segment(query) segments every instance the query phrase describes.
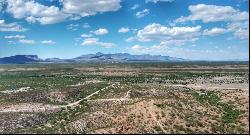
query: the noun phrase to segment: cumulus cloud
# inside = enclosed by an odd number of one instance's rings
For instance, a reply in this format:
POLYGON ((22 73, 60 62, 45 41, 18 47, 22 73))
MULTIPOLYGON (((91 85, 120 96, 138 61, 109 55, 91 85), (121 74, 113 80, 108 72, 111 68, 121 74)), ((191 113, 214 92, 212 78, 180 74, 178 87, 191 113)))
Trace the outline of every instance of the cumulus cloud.
POLYGON ((141 11, 138 11, 135 15, 137 18, 141 18, 149 14, 150 12, 150 10, 149 9, 145 9, 141 11))
POLYGON ((141 41, 142 42, 159 42, 155 45, 149 46, 147 47, 139 45, 134 45, 133 47, 129 48, 129 50, 135 53, 139 53, 144 52, 142 53, 158 54, 162 53, 167 50, 165 49, 169 46, 175 45, 176 46, 183 45, 187 43, 191 43, 193 44, 198 40, 200 35, 201 35, 201 26, 191 27, 168 27, 160 24, 154 23, 146 26, 142 29, 138 31, 136 36, 127 38, 125 42, 131 42, 137 40, 141 41))
MULTIPOLYGON (((228 28, 227 31, 232 32, 234 36, 240 39, 248 39, 249 35, 249 12, 245 11, 242 11, 242 12, 230 6, 221 6, 211 5, 199 4, 197 5, 193 5, 189 6, 189 9, 191 13, 192 14, 184 18, 183 16, 175 20, 176 23, 180 22, 193 21, 200 20, 205 23, 222 21, 223 22, 227 22, 228 26, 226 27, 228 28)), ((211 31, 213 34, 219 31, 221 32, 224 30, 220 30, 216 29, 218 30, 211 31)), ((208 29, 207 32, 209 32, 208 29)))
POLYGON ((40 42, 43 44, 52 44, 50 45, 57 43, 51 40, 44 40, 40 42))
POLYGON ((76 20, 81 18, 82 17, 94 15, 98 13, 101 13, 111 11, 116 11, 121 7, 120 4, 120 0, 85 0, 83 3, 82 0, 60 0, 61 4, 62 4, 62 8, 57 7, 52 5, 53 6, 47 6, 37 2, 33 0, 6 0, 7 4, 7 7, 6 12, 12 14, 14 18, 20 19, 24 19, 29 22, 32 23, 38 22, 42 24, 52 24, 64 21, 65 20, 76 20))
POLYGON ((88 38, 84 39, 84 40, 81 45, 85 46, 89 45, 93 45, 102 46, 106 48, 110 48, 114 46, 116 44, 112 43, 109 43, 101 42, 100 43, 99 38, 88 38))
POLYGON ((123 27, 119 29, 118 32, 121 33, 126 33, 130 31, 130 29, 126 27, 123 27))
POLYGON ((199 35, 199 32, 201 28, 201 26, 191 27, 174 27, 170 28, 162 25, 160 24, 153 23, 153 24, 148 25, 143 29, 138 31, 137 34, 137 38, 141 41, 159 41, 176 40, 191 40, 199 35))
POLYGON ((6 36, 3 38, 10 39, 22 39, 26 37, 23 35, 15 35, 13 36, 6 36))
POLYGON ((120 8, 121 8, 120 4, 121 0, 84 0, 84 2, 81 0, 62 0, 63 7, 63 11, 67 13, 73 14, 74 15, 83 17, 97 14, 98 12, 101 13, 111 11, 116 11, 120 8))
POLYGON ((29 22, 32 23, 38 22, 42 24, 51 24, 60 22, 64 20, 69 17, 69 15, 62 12, 61 12, 59 8, 55 6, 46 6, 34 1, 34 0, 29 1, 25 0, 7 0, 7 7, 6 11, 11 14, 12 14, 14 18, 21 19, 25 18, 24 19, 29 22))
POLYGON ((94 33, 96 35, 104 35, 109 33, 109 31, 108 30, 104 28, 101 28, 95 31, 91 31, 91 33, 94 33))
POLYGON ((206 29, 203 31, 203 35, 214 36, 215 36, 226 33, 227 31, 227 30, 223 28, 219 28, 215 27, 217 28, 213 28, 210 30, 206 29))
POLYGON ((5 20, 0 20, 0 31, 7 32, 23 32, 29 30, 25 28, 24 28, 20 25, 16 23, 5 23, 5 20))
POLYGON ((173 2, 175 0, 146 0, 146 3, 151 2, 155 3, 160 2, 173 2))
POLYGON ((183 16, 177 19, 176 22, 182 22, 189 21, 202 20, 204 23, 222 21, 237 21, 248 20, 249 18, 249 13, 245 11, 243 12, 239 12, 241 11, 237 10, 230 6, 219 6, 213 5, 199 4, 197 5, 191 5, 189 6, 189 10, 191 13, 192 14, 184 18, 183 16))
POLYGON ((24 44, 34 44, 36 42, 34 40, 22 39, 18 41, 21 43, 24 44))

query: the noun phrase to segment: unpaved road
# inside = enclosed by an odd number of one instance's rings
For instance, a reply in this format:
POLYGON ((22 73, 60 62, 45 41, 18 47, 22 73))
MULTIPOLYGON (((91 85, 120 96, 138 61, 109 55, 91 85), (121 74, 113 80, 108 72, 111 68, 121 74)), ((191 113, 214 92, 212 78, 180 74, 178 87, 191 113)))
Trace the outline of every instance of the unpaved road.
MULTIPOLYGON (((59 110, 62 108, 77 106, 81 101, 85 100, 89 100, 92 96, 97 94, 101 91, 105 90, 115 85, 117 83, 114 83, 110 85, 95 92, 82 99, 75 102, 71 103, 67 105, 48 105, 50 104, 45 105, 40 103, 28 103, 13 105, 4 106, 0 106, 0 113, 15 112, 42 112, 59 110)), ((232 88, 220 86, 220 87, 211 86, 195 85, 182 85, 176 84, 178 85, 168 85, 166 86, 179 87, 184 87, 198 89, 206 89, 210 90, 223 89, 227 89, 231 90, 238 89, 240 88, 232 88)), ((93 101, 125 101, 130 100, 129 97, 129 95, 131 91, 128 91, 125 95, 124 97, 120 98, 101 99, 97 99, 93 101)), ((249 94, 249 88, 247 89, 243 89, 241 90, 246 90, 246 93, 249 94)))
POLYGON ((86 100, 87 100, 94 95, 99 93, 101 91, 106 90, 106 89, 115 85, 115 83, 112 84, 95 92, 82 99, 75 102, 71 103, 67 105, 46 105, 39 103, 27 103, 15 105, 3 106, 2 108, 0 105, 0 113, 15 112, 44 112, 49 111, 60 110, 62 108, 74 106, 78 105, 81 101, 86 100))
POLYGON ((129 99, 129 98, 131 91, 130 89, 129 91, 127 91, 124 97, 119 98, 115 98, 101 99, 96 99, 92 101, 95 101, 101 102, 106 101, 128 101, 132 99, 129 99))
POLYGON ((64 107, 73 106, 78 105, 81 101, 86 100, 87 100, 94 95, 99 93, 99 92, 104 90, 115 85, 115 83, 112 84, 104 88, 102 88, 102 89, 95 92, 82 99, 77 101, 73 103, 69 103, 71 104, 61 106, 61 108, 64 107))

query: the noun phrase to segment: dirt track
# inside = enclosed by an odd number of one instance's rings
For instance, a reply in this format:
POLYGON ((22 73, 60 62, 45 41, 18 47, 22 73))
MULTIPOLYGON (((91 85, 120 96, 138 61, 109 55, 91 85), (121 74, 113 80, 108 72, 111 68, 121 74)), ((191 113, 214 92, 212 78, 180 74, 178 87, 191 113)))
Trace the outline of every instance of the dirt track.
POLYGON ((99 93, 99 92, 104 90, 115 85, 115 83, 112 84, 95 92, 82 99, 75 102, 71 103, 67 105, 46 105, 38 103, 27 103, 15 105, 2 106, 2 108, 0 105, 0 113, 15 112, 42 112, 51 111, 60 110, 58 109, 69 107, 78 105, 82 100, 87 100, 94 95, 99 93))

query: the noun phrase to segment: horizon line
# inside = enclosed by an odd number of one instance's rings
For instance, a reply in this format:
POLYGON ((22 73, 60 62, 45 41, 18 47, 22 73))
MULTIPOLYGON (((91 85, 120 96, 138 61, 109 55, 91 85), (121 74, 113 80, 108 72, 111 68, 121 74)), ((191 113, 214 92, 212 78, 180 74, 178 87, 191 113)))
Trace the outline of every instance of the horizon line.
POLYGON ((39 55, 35 54, 19 54, 7 56, 1 57, 0 58, 4 58, 8 57, 19 56, 17 55, 22 56, 26 56, 31 55, 36 56, 41 59, 43 60, 48 59, 52 59, 54 58, 64 60, 68 60, 76 58, 83 55, 88 55, 101 53, 102 54, 122 54, 137 55, 143 55, 158 56, 169 57, 182 59, 187 62, 190 61, 190 62, 194 61, 198 61, 196 62, 201 61, 210 62, 231 61, 247 62, 249 62, 249 58, 237 59, 225 59, 211 60, 207 59, 209 60, 201 59, 188 59, 179 57, 175 57, 167 55, 163 55, 159 54, 158 55, 154 54, 146 54, 148 53, 140 54, 134 54, 122 52, 116 53, 106 53, 99 52, 95 53, 88 53, 77 56, 76 57, 66 58, 52 57, 40 58, 39 55))

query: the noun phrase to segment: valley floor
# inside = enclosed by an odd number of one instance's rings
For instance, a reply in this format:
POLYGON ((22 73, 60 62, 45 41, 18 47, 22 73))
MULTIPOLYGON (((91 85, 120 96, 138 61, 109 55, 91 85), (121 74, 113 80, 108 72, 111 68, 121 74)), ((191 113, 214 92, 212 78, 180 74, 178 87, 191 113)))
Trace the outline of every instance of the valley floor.
POLYGON ((0 133, 106 133, 249 133, 249 67, 248 63, 221 63, 143 63, 121 64, 107 64, 103 63, 95 64, 57 64, 11 65, 0 65, 0 133))

